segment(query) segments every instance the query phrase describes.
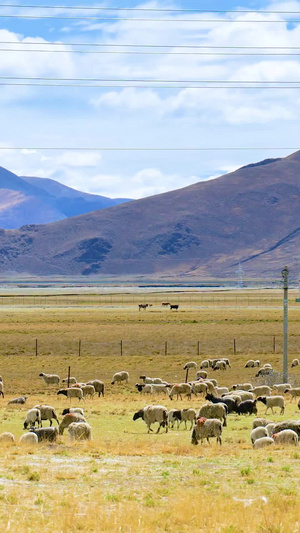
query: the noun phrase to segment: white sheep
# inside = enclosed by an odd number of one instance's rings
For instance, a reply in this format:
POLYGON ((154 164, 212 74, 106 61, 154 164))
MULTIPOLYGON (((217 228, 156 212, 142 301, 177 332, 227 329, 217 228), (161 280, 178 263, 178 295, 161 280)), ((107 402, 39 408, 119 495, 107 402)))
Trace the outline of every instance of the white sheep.
POLYGON ((211 366, 209 360, 203 360, 200 364, 200 369, 207 368, 209 368, 211 366))
POLYGON ((296 358, 292 360, 291 366, 292 368, 296 366, 299 366, 300 362, 299 363, 299 359, 296 358))
POLYGON ((198 370, 200 371, 197 371, 196 375, 196 379, 203 378, 201 379, 206 379, 208 374, 207 372, 203 370, 198 370))
POLYGON ((298 388, 288 388, 283 392, 288 393, 291 395, 291 401, 294 401, 292 400, 297 398, 296 397, 300 396, 300 387, 296 387, 298 388))
POLYGON ((68 427, 68 431, 70 439, 71 442, 82 440, 91 440, 92 438, 92 429, 90 425, 88 423, 84 422, 72 422, 68 427))
POLYGON ((259 396, 270 396, 271 394, 271 389, 269 386, 263 385, 261 386, 259 386, 255 387, 248 392, 250 392, 254 394, 256 398, 259 396))
MULTIPOLYGON (((69 380, 69 385, 77 383, 77 381, 76 377, 70 377, 69 380)), ((64 378, 66 379, 62 379, 62 383, 66 383, 67 385, 68 381, 68 378, 64 378)))
POLYGON ((146 384, 162 384, 163 382, 164 381, 160 378, 155 377, 157 378, 148 377, 144 375, 141 375, 140 377, 145 385, 146 384))
POLYGON ((38 438, 36 434, 32 432, 30 432, 22 435, 19 441, 19 444, 22 445, 30 446, 35 445, 38 443, 38 438))
POLYGON ((215 388, 214 392, 215 396, 222 397, 222 395, 227 394, 229 393, 229 389, 226 387, 215 387, 215 388))
POLYGON ((190 369, 194 368, 192 369, 197 369, 197 363, 193 361, 190 361, 185 364, 183 368, 185 370, 190 369))
POLYGON ((253 368, 255 365, 255 361, 253 360, 248 360, 245 365, 245 368, 253 368))
POLYGON ((204 382, 206 385, 209 393, 213 394, 214 392, 215 387, 214 383, 210 380, 204 380, 204 382))
POLYGON ((208 387, 206 383, 202 382, 193 382, 191 386, 191 392, 197 396, 197 393, 206 395, 208 391, 208 387))
POLYGON ((233 393, 239 395, 241 399, 241 401, 252 400, 254 399, 254 394, 249 391, 241 390, 237 390, 233 393))
POLYGON ((70 388, 58 390, 57 395, 64 395, 69 398, 75 398, 80 400, 84 400, 83 392, 81 388, 75 387, 70 387, 70 388))
POLYGON ((266 447, 270 445, 274 444, 274 442, 273 438, 265 436, 256 440, 253 444, 253 448, 256 449, 258 449, 266 447))
POLYGON ((11 405, 15 404, 17 405, 21 405, 26 403, 26 399, 28 399, 24 396, 16 398, 9 400, 11 401, 8 401, 7 405, 11 405))
POLYGON ((182 383, 180 384, 174 384, 172 388, 169 395, 170 399, 172 400, 174 395, 177 395, 177 401, 179 396, 182 401, 182 394, 186 395, 190 400, 191 398, 191 390, 192 388, 190 384, 186 383, 182 383))
POLYGON ((275 423, 270 423, 266 425, 265 428, 267 431, 269 437, 272 437, 273 433, 274 433, 275 423))
POLYGON ((32 428, 29 430, 35 434, 36 434, 37 438, 38 438, 38 442, 48 441, 49 442, 55 442, 57 439, 59 432, 57 427, 48 427, 46 428, 32 428))
POLYGON ((202 417, 198 419, 197 418, 197 422, 193 429, 191 439, 192 444, 197 445, 200 439, 201 444, 206 437, 208 444, 210 438, 216 438, 220 445, 222 444, 221 438, 222 432, 222 422, 218 419, 207 419, 202 417))
POLYGON ((268 409, 271 409, 272 413, 273 414, 274 414, 274 410, 272 410, 276 407, 280 407, 280 414, 284 414, 285 405, 284 398, 281 396, 259 396, 256 401, 260 401, 266 405, 266 409, 265 414, 267 414, 268 409))
POLYGON ((208 378, 210 379, 205 379, 205 382, 209 382, 215 387, 219 386, 218 385, 218 381, 217 380, 213 378, 208 378))
POLYGON ((41 415, 40 410, 36 408, 32 408, 27 412, 26 417, 24 423, 24 429, 27 429, 28 425, 31 427, 35 427, 35 423, 37 423, 39 428, 40 426, 41 428, 41 415))
POLYGON ((129 379, 129 373, 126 371, 120 371, 122 372, 117 372, 113 375, 113 379, 111 383, 112 385, 116 383, 120 383, 124 381, 127 383, 128 383, 129 379))
POLYGON ((9 432, 5 432, 1 434, 0 435, 0 443, 15 443, 15 438, 13 434, 9 432))
POLYGON ((298 446, 298 436, 296 432, 290 429, 286 429, 278 433, 273 434, 272 436, 276 444, 289 444, 293 445, 298 446))
POLYGON ((181 417, 180 410, 176 409, 172 409, 168 411, 168 422, 169 426, 173 429, 174 427, 174 425, 177 421, 177 429, 179 428, 180 418, 181 417))
POLYGON ((267 429, 264 427, 258 427, 254 429, 251 432, 250 436, 252 444, 258 439, 263 437, 267 437, 270 436, 268 433, 267 429))
POLYGON ((232 390, 239 390, 248 391, 252 389, 253 389, 253 385, 250 383, 244 383, 240 384, 236 384, 232 386, 232 390))
POLYGON ((52 374, 46 374, 42 372, 39 375, 39 377, 43 377, 42 378, 47 385, 54 384, 59 384, 60 379, 58 375, 52 374))
POLYGON ((65 414, 72 413, 78 413, 82 415, 84 418, 84 410, 82 408, 78 407, 73 407, 68 408, 65 408, 62 413, 63 417, 65 414))
POLYGON ((159 384, 153 383, 152 386, 152 393, 154 394, 158 394, 162 393, 165 394, 169 394, 169 389, 168 385, 164 384, 159 384))
POLYGON ((80 414, 78 413, 69 413, 65 415, 64 416, 59 426, 59 434, 62 435, 64 431, 71 423, 86 422, 85 418, 80 414))
POLYGON ((83 386, 82 385, 81 389, 83 393, 84 398, 88 397, 89 395, 92 399, 94 396, 96 391, 93 385, 87 385, 87 384, 83 386))
POLYGON ((4 385, 2 381, 0 381, 0 396, 1 394, 4 399, 4 385))
POLYGON ((102 396, 100 395, 104 396, 105 389, 105 385, 104 382, 98 379, 94 379, 96 380, 91 380, 87 382, 87 385, 93 385, 95 389, 96 393, 98 393, 98 397, 102 396))
POLYGON ((135 386, 139 392, 141 392, 143 394, 152 394, 154 393, 153 386, 152 384, 140 384, 136 383, 135 386))
POLYGON ((224 370, 222 371, 226 370, 226 362, 222 360, 221 361, 217 361, 213 367, 213 370, 224 370))
POLYGON ((187 408, 189 409, 181 409, 180 411, 180 415, 179 428, 182 421, 183 422, 185 423, 185 429, 187 429, 187 421, 190 421, 191 423, 190 429, 192 429, 194 421, 195 423, 196 421, 196 410, 191 408, 187 408))
POLYGON ((260 367, 261 365, 261 361, 259 360, 255 360, 254 363, 254 367, 260 367))
POLYGON ((288 389, 292 388, 290 384, 288 383, 285 383, 281 384, 274 384, 273 387, 274 390, 279 393, 283 393, 288 389))
POLYGON ((197 416, 197 418, 216 418, 220 420, 221 422, 223 419, 223 425, 225 428, 227 424, 226 419, 227 413, 227 409, 225 405, 221 403, 211 404, 206 403, 199 410, 197 416))
POLYGON ((140 418, 144 420, 148 428, 148 432, 153 431, 150 426, 154 423, 158 421, 159 425, 157 432, 158 433, 161 427, 166 427, 166 434, 168 431, 168 412, 167 407, 154 405, 150 405, 136 412, 133 417, 134 421, 140 418))
POLYGON ((59 424, 59 423, 54 407, 47 405, 37 405, 33 407, 37 409, 40 411, 41 417, 41 428, 42 426, 42 421, 45 420, 49 420, 50 422, 50 426, 52 426, 52 419, 56 420, 57 424, 59 424))
POLYGON ((265 427, 269 424, 273 424, 274 422, 270 420, 268 420, 264 418, 255 418, 252 425, 252 429, 255 429, 257 427, 265 427))

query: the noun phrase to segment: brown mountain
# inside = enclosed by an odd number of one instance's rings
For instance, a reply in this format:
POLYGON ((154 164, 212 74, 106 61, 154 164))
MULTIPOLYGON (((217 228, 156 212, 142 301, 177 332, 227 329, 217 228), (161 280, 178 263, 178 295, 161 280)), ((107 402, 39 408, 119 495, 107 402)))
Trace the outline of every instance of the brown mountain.
POLYGON ((279 276, 284 265, 294 263, 294 257, 299 254, 300 232, 300 151, 283 159, 269 160, 248 166, 214 180, 198 183, 182 189, 41 226, 26 226, 14 231, 0 231, 0 267, 2 272, 8 271, 25 272, 37 275, 88 275, 92 274, 115 275, 181 275, 234 277, 239 261, 248 275, 279 276))

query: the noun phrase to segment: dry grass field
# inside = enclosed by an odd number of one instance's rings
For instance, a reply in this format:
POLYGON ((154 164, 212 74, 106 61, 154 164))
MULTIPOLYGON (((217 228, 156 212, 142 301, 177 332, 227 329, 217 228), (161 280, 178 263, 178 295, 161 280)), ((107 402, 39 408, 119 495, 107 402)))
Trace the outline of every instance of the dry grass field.
MULTIPOLYGON (((41 371, 66 377, 68 368, 81 381, 96 378, 102 379, 107 385, 105 398, 86 400, 84 407, 87 419, 93 430, 93 442, 69 444, 67 433, 54 445, 41 445, 33 449, 2 445, 0 449, 0 513, 3 530, 17 532, 169 532, 197 532, 248 533, 252 532, 287 533, 300 531, 300 509, 298 503, 300 483, 300 449, 279 447, 253 451, 249 438, 253 417, 230 415, 223 436, 222 448, 213 442, 195 447, 190 444, 190 431, 181 427, 162 434, 147 434, 145 422, 132 420, 133 413, 150 402, 180 408, 191 406, 197 409, 205 402, 200 396, 191 400, 172 401, 167 397, 144 398, 133 388, 142 373, 178 382, 185 380, 184 363, 188 360, 199 361, 207 356, 221 354, 230 358, 232 367, 224 372, 209 372, 223 385, 229 386, 238 381, 263 382, 254 377, 256 369, 244 369, 246 359, 254 357, 271 363, 277 371, 281 371, 282 308, 279 292, 261 292, 261 302, 257 293, 248 293, 239 307, 235 294, 229 294, 220 305, 216 302, 217 294, 206 295, 205 305, 200 298, 181 295, 179 312, 172 312, 160 306, 166 295, 152 297, 153 307, 139 313, 136 303, 126 296, 115 298, 113 305, 107 300, 98 305, 80 301, 78 305, 0 306, 0 373, 4 380, 6 398, 0 400, 0 431, 13 431, 18 443, 27 409, 40 402, 54 405, 60 417, 63 408, 69 405, 67 398, 56 395, 57 387, 47 387, 38 375, 41 371), (119 370, 129 370, 130 384, 110 386, 112 374, 119 370), (24 394, 28 397, 27 405, 22 407, 7 407, 7 399, 24 394), (233 338, 236 338, 237 354, 233 355, 233 338), (77 355, 79 338, 82 342, 81 356, 77 355), (34 355, 36 337, 38 341, 38 358, 34 355), (276 353, 272 353, 274 335, 276 339, 276 353), (123 356, 120 355, 120 340, 123 340, 123 356), (165 341, 169 347, 165 355, 165 341)), ((290 360, 300 353, 299 333, 300 309, 291 294, 289 319, 290 360)), ((287 418, 300 419, 297 404, 286 398, 286 415, 267 416, 277 421, 287 418)), ((290 377, 293 383, 300 385, 300 367, 292 370, 290 377)), ((264 404, 258 404, 259 414, 264 414, 264 404)))

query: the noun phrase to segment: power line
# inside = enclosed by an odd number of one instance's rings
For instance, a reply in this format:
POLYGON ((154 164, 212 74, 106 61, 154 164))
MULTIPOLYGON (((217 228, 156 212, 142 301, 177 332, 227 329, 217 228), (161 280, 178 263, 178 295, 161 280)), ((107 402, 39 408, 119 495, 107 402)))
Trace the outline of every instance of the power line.
POLYGON ((99 84, 75 84, 65 83, 61 84, 57 83, 19 83, 1 82, 0 86, 30 87, 64 87, 87 88, 118 88, 155 89, 228 89, 233 89, 268 90, 272 89, 289 90, 300 89, 300 85, 290 86, 284 86, 280 85, 276 86, 231 86, 221 86, 212 85, 208 86, 186 85, 143 85, 99 84))
POLYGON ((0 41, 0 45, 5 44, 22 45, 32 45, 55 46, 80 46, 103 47, 118 47, 151 48, 177 48, 200 49, 245 49, 286 50, 300 50, 300 47, 274 46, 222 46, 200 45, 195 44, 193 45, 185 45, 177 44, 169 45, 163 44, 159 45, 151 44, 128 44, 120 43, 122 44, 114 43, 78 43, 70 42, 72 43, 54 42, 30 41, 0 41))
POLYGON ((8 52, 31 53, 50 53, 87 54, 94 54, 107 55, 112 54, 117 55, 121 54, 130 55, 179 55, 202 56, 245 56, 276 57, 289 56, 287 57, 299 56, 300 53, 290 53, 282 52, 274 53, 252 52, 235 53, 229 52, 162 52, 164 51, 156 52, 130 51, 102 50, 63 50, 25 49, 26 50, 18 49, 13 49, 1 48, 0 52, 8 52))
POLYGON ((147 78, 149 79, 135 78, 72 78, 50 77, 30 77, 4 76, 0 76, 0 80, 19 80, 54 81, 78 81, 101 82, 125 82, 158 83, 223 83, 234 84, 232 83, 241 84, 300 84, 300 81, 295 80, 295 81, 271 81, 262 80, 264 81, 254 80, 219 80, 203 79, 205 80, 197 79, 155 79, 147 78))
POLYGON ((157 18, 117 17, 111 17, 79 16, 75 17, 52 15, 35 15, 7 14, 5 15, 1 14, 0 18, 24 19, 37 20, 47 19, 56 20, 83 20, 104 22, 109 21, 113 21, 117 22, 121 21, 142 22, 171 22, 175 23, 180 22, 223 23, 292 23, 299 23, 300 20, 296 19, 287 19, 273 20, 263 19, 257 20, 223 19, 181 19, 175 18, 171 19, 165 18, 161 19, 157 18))
POLYGON ((61 150, 70 151, 118 151, 188 151, 186 152, 195 151, 234 151, 279 150, 288 150, 298 151, 300 147, 6 147, 0 146, 0 150, 7 150, 11 151, 20 150, 29 150, 59 151, 61 150))

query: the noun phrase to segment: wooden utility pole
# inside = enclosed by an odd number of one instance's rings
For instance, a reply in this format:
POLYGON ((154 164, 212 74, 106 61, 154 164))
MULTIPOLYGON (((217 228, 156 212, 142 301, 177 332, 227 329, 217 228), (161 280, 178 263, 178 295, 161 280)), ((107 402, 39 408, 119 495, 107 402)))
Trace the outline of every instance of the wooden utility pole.
POLYGON ((288 277, 289 271, 286 265, 282 271, 283 285, 284 292, 283 301, 283 381, 285 384, 288 380, 288 277))

